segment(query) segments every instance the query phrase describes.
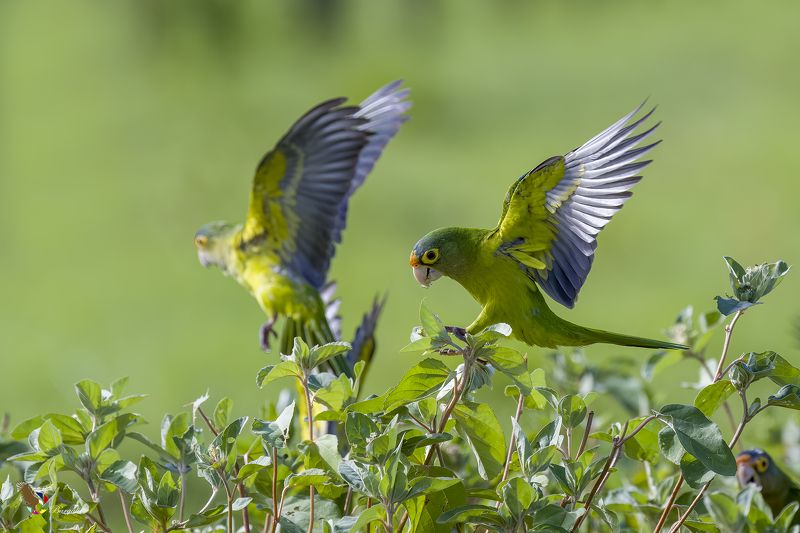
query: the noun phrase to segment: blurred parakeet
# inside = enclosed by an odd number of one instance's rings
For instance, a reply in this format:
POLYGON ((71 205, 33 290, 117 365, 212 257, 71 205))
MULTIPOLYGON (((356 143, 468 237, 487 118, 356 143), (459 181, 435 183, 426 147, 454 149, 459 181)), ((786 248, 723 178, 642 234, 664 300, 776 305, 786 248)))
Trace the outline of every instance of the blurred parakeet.
MULTIPOLYGON (((751 449, 738 454, 736 459, 737 467, 736 475, 740 486, 744 487, 750 482, 760 487, 762 496, 776 518, 786 505, 796 501, 800 502, 800 488, 778 467, 767 453, 760 449, 751 449)), ((800 512, 795 517, 793 523, 796 524, 800 523, 800 512)))
MULTIPOLYGON (((298 120, 257 166, 250 196, 249 208, 244 224, 213 222, 202 227, 194 236, 199 258, 204 266, 216 266, 243 286, 252 294, 269 319, 262 329, 262 341, 268 349, 270 335, 278 317, 286 317, 281 341, 283 353, 290 353, 294 337, 299 336, 310 345, 327 343, 338 339, 327 314, 337 306, 331 297, 332 287, 325 284, 330 262, 345 225, 349 198, 364 181, 386 145, 405 121, 411 104, 407 99, 408 91, 397 81, 384 86, 358 105, 344 105, 346 98, 328 100, 311 109, 298 120)), ((352 377, 352 369, 342 356, 331 361, 332 371, 352 377)), ((373 328, 380 307, 377 303, 362 326, 373 328)))
POLYGON ((561 305, 572 308, 591 268, 598 234, 631 195, 630 189, 642 178, 637 173, 650 162, 638 160, 657 145, 658 141, 639 147, 657 128, 658 123, 638 134, 635 130, 653 114, 652 110, 636 120, 639 107, 581 146, 564 156, 551 157, 513 183, 507 194, 498 226, 494 230, 452 227, 432 231, 417 242, 412 251, 410 261, 415 279, 425 288, 443 275, 456 280, 482 305, 482 312, 465 330, 473 334, 494 323, 509 323, 515 337, 528 344, 546 347, 575 346, 603 343, 659 349, 686 349, 682 345, 613 333, 579 326, 562 319, 553 313, 545 301, 540 288, 561 305))

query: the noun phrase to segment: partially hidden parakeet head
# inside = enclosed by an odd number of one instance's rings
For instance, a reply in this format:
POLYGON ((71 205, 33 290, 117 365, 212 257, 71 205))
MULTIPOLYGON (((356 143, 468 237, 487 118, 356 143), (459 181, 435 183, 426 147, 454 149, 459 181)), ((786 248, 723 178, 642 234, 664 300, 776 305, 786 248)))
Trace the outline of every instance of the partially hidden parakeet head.
POLYGON ((444 275, 460 281, 467 272, 475 257, 475 248, 476 244, 475 231, 467 228, 450 227, 434 230, 423 237, 416 243, 411 252, 410 261, 414 276, 418 283, 427 288, 432 283, 444 275))
POLYGON ((204 225, 197 231, 194 238, 198 253, 198 258, 200 262, 204 267, 217 266, 224 270, 227 263, 227 258, 230 250, 233 237, 239 226, 222 221, 216 221, 204 225))
POLYGON ((752 483, 760 487, 763 498, 773 509, 779 511, 787 502, 785 500, 790 488, 794 487, 793 483, 787 475, 778 467, 767 453, 760 449, 749 449, 736 456, 737 470, 736 477, 742 487, 752 483))

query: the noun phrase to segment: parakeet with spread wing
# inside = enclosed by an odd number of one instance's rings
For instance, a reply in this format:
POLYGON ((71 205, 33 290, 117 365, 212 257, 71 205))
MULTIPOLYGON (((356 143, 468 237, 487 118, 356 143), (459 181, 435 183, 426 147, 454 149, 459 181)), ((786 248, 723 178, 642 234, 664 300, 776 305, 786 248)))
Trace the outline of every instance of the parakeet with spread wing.
POLYGON ((578 346, 601 343, 661 349, 687 349, 682 345, 587 328, 569 322, 557 316, 547 305, 540 289, 561 305, 572 308, 591 268, 598 234, 632 194, 629 190, 642 178, 637 173, 651 162, 639 160, 661 141, 639 146, 657 129, 658 123, 639 133, 635 131, 652 116, 652 111, 634 119, 643 106, 639 107, 581 146, 565 155, 550 158, 519 178, 509 189, 498 226, 492 230, 454 227, 435 230, 419 240, 413 248, 410 261, 416 280, 425 287, 444 275, 456 280, 481 304, 482 312, 465 330, 473 334, 494 323, 509 323, 515 337, 528 344, 545 347, 578 346))
MULTIPOLYGON (((269 348, 269 337, 279 317, 286 318, 282 334, 281 352, 290 353, 294 337, 302 337, 310 346, 338 340, 326 315, 332 304, 331 298, 324 302, 320 292, 330 293, 326 280, 330 262, 345 225, 349 198, 363 182, 389 141, 408 118, 408 90, 401 88, 402 82, 396 81, 381 88, 358 105, 344 105, 346 98, 332 99, 319 104, 301 117, 257 166, 250 197, 249 208, 244 224, 213 222, 202 227, 194 236, 199 259, 204 266, 216 266, 243 286, 253 295, 268 318, 261 335, 265 348, 269 348)), ((341 355, 331 361, 332 371, 352 377, 352 368, 341 355)), ((376 303, 362 326, 373 328, 381 307, 376 303)))

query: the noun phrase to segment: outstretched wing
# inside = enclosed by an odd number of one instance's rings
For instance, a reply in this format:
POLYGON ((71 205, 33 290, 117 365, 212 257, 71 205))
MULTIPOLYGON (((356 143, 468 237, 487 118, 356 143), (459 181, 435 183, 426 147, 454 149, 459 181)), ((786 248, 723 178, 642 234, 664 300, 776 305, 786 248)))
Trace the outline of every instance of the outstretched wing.
POLYGON ((302 116, 257 167, 250 198, 249 210, 242 235, 242 247, 259 248, 278 255, 282 264, 318 289, 324 284, 334 247, 341 237, 349 197, 364 180, 386 143, 395 133, 404 119, 403 114, 410 104, 402 101, 408 91, 398 91, 399 83, 394 83, 380 90, 359 106, 344 106, 344 97, 323 102, 302 116))
POLYGON ((638 161, 641 157, 657 145, 660 141, 637 147, 658 128, 659 122, 640 133, 635 132, 653 113, 654 109, 637 119, 633 119, 641 111, 639 107, 581 146, 564 156, 550 158, 517 180, 508 191, 497 232, 501 242, 498 251, 515 259, 549 296, 567 307, 573 307, 579 292, 588 275, 593 261, 597 235, 632 194, 630 190, 641 178, 638 172, 652 161, 638 161))

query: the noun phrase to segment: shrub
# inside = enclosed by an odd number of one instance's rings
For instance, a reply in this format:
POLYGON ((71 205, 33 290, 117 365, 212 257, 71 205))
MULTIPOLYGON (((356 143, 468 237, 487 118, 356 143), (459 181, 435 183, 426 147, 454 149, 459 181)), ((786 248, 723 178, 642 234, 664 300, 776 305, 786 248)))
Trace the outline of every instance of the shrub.
POLYGON ((0 437, 0 459, 19 466, 22 479, 15 484, 9 476, 0 490, 0 525, 5 530, 34 531, 52 530, 111 531, 104 507, 117 506, 123 511, 127 530, 178 531, 301 531, 618 531, 623 530, 762 531, 789 531, 798 504, 792 504, 775 518, 752 485, 739 491, 731 481, 737 467, 732 450, 746 425, 762 411, 776 407, 800 409, 800 371, 775 352, 747 353, 731 360, 728 353, 735 326, 742 317, 782 280, 789 267, 783 262, 746 268, 727 257, 733 296, 717 297, 718 309, 696 316, 690 308, 682 312, 669 332, 673 340, 691 346, 686 352, 656 352, 642 365, 640 378, 607 371, 587 363, 580 351, 555 353, 549 377, 541 368, 530 370, 524 354, 503 344, 512 331, 501 323, 472 336, 448 327, 424 305, 405 352, 421 353, 420 360, 389 390, 379 396, 357 397, 364 363, 357 365, 354 380, 316 370, 323 362, 349 348, 344 342, 311 347, 296 338, 292 352, 258 372, 257 386, 279 380, 294 380, 302 392, 294 401, 278 398, 263 416, 231 419, 232 402, 224 397, 211 412, 204 410, 208 395, 196 399, 189 410, 163 418, 159 443, 136 431, 142 417, 130 410, 144 397, 124 394, 125 378, 105 388, 88 379, 74 385, 80 406, 71 414, 46 414, 27 420, 0 437), (649 381, 669 364, 694 359, 707 376, 692 405, 668 404, 653 409, 649 381), (516 405, 508 438, 492 406, 478 400, 477 392, 495 381, 497 372, 509 378, 504 394, 516 405), (621 422, 601 421, 593 407, 597 395, 616 398, 633 417, 621 422), (187 510, 188 476, 198 475, 209 484, 206 504, 187 510), (726 318, 722 354, 714 360, 706 355, 708 342, 726 318), (752 384, 760 379, 774 382, 777 391, 765 400, 747 396, 752 384), (143 446, 145 453, 133 462, 118 450, 126 440, 143 446), (729 439, 711 418, 720 410, 733 425, 729 439), (723 478, 716 491, 707 491, 715 477, 723 478))

